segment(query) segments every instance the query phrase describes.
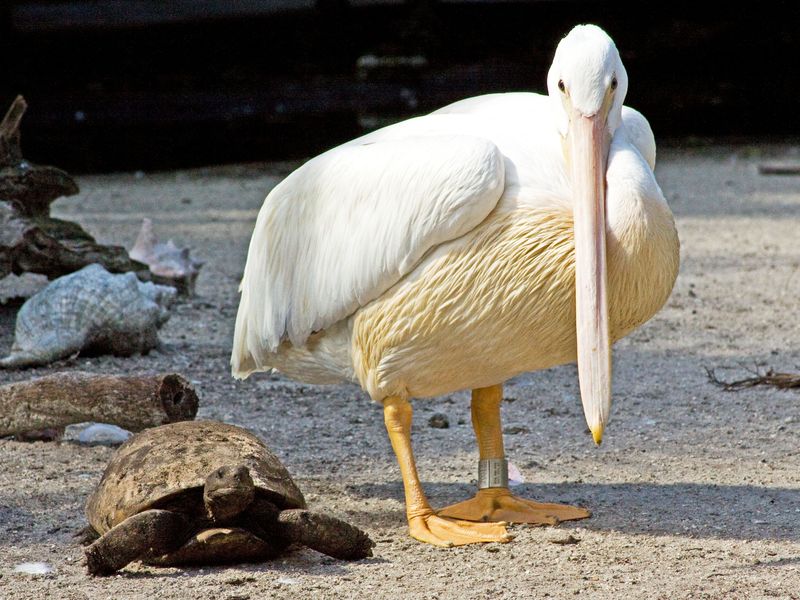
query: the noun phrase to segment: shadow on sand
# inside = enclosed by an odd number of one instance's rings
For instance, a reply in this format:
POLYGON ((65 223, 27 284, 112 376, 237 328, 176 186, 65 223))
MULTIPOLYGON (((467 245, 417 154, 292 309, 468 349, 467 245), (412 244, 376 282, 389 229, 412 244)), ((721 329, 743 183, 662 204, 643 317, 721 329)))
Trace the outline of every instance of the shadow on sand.
MULTIPOLYGON (((800 542, 800 488, 684 483, 662 484, 646 483, 595 484, 566 483, 562 484, 526 484, 513 489, 520 496, 545 502, 569 503, 590 508, 594 517, 581 522, 581 526, 594 531, 616 531, 628 534, 669 535, 697 538, 791 541, 800 542)), ((424 483, 433 507, 444 506, 474 495, 475 487, 465 484, 424 483)), ((348 486, 349 493, 362 497, 403 499, 402 484, 367 484, 348 486)))

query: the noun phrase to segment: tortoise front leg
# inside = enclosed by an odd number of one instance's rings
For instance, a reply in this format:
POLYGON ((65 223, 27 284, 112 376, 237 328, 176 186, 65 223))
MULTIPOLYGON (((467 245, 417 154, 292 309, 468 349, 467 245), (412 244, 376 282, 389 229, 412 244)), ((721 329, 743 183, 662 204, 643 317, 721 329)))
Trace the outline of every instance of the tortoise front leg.
POLYGON ((375 544, 364 531, 336 518, 302 509, 281 510, 263 497, 257 497, 244 513, 242 524, 273 547, 276 554, 292 543, 298 543, 338 559, 351 560, 362 559, 372 555, 371 549, 375 544))
POLYGON ((348 560, 356 560, 365 558, 373 555, 371 549, 375 544, 364 531, 356 527, 334 517, 301 509, 282 510, 277 519, 282 533, 294 543, 299 543, 320 552, 339 559, 348 560))
POLYGON ((152 509, 132 516, 117 525, 103 535, 85 549, 88 570, 91 575, 110 575, 134 560, 166 554, 181 547, 190 535, 191 528, 187 519, 179 513, 164 510, 152 509))

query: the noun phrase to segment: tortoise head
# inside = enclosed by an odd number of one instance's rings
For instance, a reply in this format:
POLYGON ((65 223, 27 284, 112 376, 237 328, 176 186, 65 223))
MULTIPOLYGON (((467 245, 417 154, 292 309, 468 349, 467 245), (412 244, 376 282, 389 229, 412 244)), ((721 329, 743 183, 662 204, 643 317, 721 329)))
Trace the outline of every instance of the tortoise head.
POLYGON ((204 488, 204 503, 209 517, 216 522, 221 522, 233 518, 247 508, 254 499, 255 486, 247 466, 241 465, 225 465, 214 470, 206 478, 204 488))

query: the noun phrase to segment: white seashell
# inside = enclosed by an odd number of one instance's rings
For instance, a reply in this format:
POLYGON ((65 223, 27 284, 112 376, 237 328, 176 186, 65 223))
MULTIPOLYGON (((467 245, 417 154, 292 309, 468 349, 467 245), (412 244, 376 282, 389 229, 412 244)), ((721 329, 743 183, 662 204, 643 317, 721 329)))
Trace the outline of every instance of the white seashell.
POLYGON ((174 288, 139 281, 133 273, 111 274, 100 265, 94 264, 55 280, 24 303, 17 316, 14 342, 9 356, 0 360, 0 367, 10 368, 42 365, 83 352, 127 356, 148 351, 158 345, 157 330, 170 318, 169 307, 177 294, 174 288))
POLYGON ((525 482, 525 478, 517 466, 513 463, 509 461, 508 464, 508 470, 509 486, 513 487, 521 485, 525 482))
POLYGON ((134 246, 128 254, 131 258, 148 265, 154 277, 154 281, 176 287, 180 293, 192 296, 200 267, 205 263, 190 258, 188 247, 178 248, 171 239, 164 243, 157 242, 151 219, 145 218, 134 246))
POLYGON ((20 573, 32 575, 45 575, 53 572, 53 568, 49 564, 42 562, 25 562, 27 563, 22 563, 15 566, 14 571, 20 573))

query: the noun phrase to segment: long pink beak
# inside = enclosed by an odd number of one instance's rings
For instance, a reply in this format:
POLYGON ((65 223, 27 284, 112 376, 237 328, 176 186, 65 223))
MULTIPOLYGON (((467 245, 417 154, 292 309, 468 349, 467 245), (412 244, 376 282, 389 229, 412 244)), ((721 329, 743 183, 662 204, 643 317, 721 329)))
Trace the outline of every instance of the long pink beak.
POLYGON ((606 251, 605 196, 605 177, 609 142, 606 131, 605 119, 599 114, 587 117, 575 111, 571 122, 568 137, 571 159, 571 176, 574 198, 574 220, 577 345, 577 357, 581 398, 587 423, 592 433, 595 443, 600 444, 611 406, 611 355, 608 316, 608 293, 606 251))

